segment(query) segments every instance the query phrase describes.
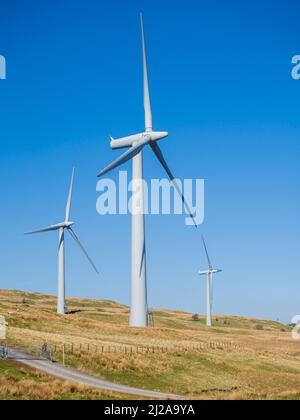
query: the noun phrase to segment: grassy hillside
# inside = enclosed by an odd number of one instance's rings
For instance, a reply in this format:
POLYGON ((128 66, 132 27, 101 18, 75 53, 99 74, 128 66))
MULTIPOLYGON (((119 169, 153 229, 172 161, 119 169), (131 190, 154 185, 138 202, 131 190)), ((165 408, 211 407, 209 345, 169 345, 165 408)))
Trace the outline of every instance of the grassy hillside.
POLYGON ((78 400, 82 399, 87 400, 95 400, 124 399, 124 396, 113 393, 93 390, 86 387, 54 379, 42 373, 37 372, 13 361, 8 361, 0 360, 0 400, 78 400))
POLYGON ((191 314, 165 310, 154 311, 155 328, 146 330, 132 329, 128 327, 129 308, 112 301, 98 301, 82 299, 70 299, 67 304, 74 314, 60 317, 55 314, 56 301, 54 297, 36 294, 7 291, 0 291, 0 314, 5 315, 9 324, 8 343, 16 346, 27 345, 36 346, 46 342, 56 347, 55 357, 60 360, 62 356, 62 345, 66 344, 66 358, 67 364, 118 382, 143 388, 185 394, 192 398, 261 399, 277 399, 300 398, 300 343, 292 340, 289 327, 272 321, 261 321, 236 317, 227 317, 219 316, 214 319, 214 327, 209 331, 204 324, 204 319, 194 321, 191 314))

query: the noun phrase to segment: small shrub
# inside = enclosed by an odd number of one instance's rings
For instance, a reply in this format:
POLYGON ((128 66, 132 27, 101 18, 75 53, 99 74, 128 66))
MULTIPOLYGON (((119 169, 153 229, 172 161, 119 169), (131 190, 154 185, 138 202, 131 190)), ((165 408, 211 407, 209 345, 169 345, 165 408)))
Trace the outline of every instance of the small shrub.
POLYGON ((259 325, 256 325, 255 329, 259 331, 262 331, 264 329, 262 325, 261 324, 257 324, 259 325))
POLYGON ((194 321, 196 321, 200 320, 200 315, 198 314, 194 314, 192 317, 193 322, 194 321))

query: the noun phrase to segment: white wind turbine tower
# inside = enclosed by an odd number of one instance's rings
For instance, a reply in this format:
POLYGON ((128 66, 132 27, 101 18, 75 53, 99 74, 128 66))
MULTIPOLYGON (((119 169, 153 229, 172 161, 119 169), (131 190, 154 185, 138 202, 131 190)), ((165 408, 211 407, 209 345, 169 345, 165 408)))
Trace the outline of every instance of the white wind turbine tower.
POLYGON ((28 235, 53 231, 58 231, 59 235, 58 262, 58 281, 57 304, 57 313, 60 315, 64 315, 66 312, 65 297, 65 229, 69 232, 71 236, 74 240, 79 246, 88 259, 95 271, 98 273, 98 271, 92 260, 83 246, 72 228, 74 222, 70 221, 70 214, 73 191, 75 170, 73 169, 70 186, 66 209, 65 221, 61 223, 57 224, 44 228, 25 233, 25 235, 28 235))
POLYGON ((213 326, 212 325, 212 315, 213 293, 213 275, 222 271, 222 270, 213 268, 208 252, 204 237, 202 237, 202 239, 205 251, 207 257, 208 265, 209 266, 208 270, 202 271, 199 272, 199 275, 206 276, 206 307, 207 311, 206 324, 209 327, 213 326))
POLYGON ((167 164, 157 142, 162 139, 168 137, 168 132, 162 131, 154 131, 153 128, 148 76, 147 62, 143 21, 143 17, 141 13, 142 48, 143 52, 144 97, 145 121, 145 131, 141 133, 122 138, 116 139, 111 138, 111 148, 115 149, 130 148, 126 152, 99 173, 98 178, 104 175, 128 161, 132 159, 133 171, 133 185, 135 202, 138 203, 136 207, 132 212, 132 263, 131 286, 131 304, 130 327, 148 327, 148 321, 147 286, 146 277, 146 256, 145 233, 144 208, 144 192, 142 180, 143 180, 143 160, 142 151, 144 147, 150 146, 152 150, 163 167, 182 199, 184 205, 189 214, 197 225, 189 207, 185 200, 181 190, 167 164))

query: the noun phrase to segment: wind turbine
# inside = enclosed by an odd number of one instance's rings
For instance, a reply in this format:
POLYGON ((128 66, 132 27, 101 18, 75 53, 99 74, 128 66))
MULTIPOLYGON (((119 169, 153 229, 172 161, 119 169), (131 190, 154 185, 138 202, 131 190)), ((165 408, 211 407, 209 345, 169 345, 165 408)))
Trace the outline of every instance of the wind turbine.
POLYGON ((98 273, 98 271, 92 260, 83 246, 79 240, 72 227, 74 224, 74 222, 70 221, 70 213, 72 200, 74 181, 75 170, 73 168, 69 192, 67 202, 66 208, 65 221, 61 223, 57 224, 44 228, 25 233, 25 235, 28 235, 53 231, 58 231, 59 235, 58 262, 58 282, 57 305, 57 313, 60 315, 64 315, 66 312, 65 297, 65 230, 67 230, 71 236, 86 256, 89 261, 96 272, 98 273))
POLYGON ((209 267, 208 270, 203 271, 199 271, 199 275, 202 276, 200 275, 206 276, 206 306, 207 310, 206 325, 209 327, 213 326, 212 325, 212 315, 213 293, 213 275, 222 271, 222 270, 213 268, 208 252, 206 244, 204 237, 202 237, 202 239, 209 267))
POLYGON ((179 194, 188 213, 193 220, 196 227, 196 222, 188 205, 176 180, 168 166, 161 150, 156 142, 169 136, 167 131, 154 131, 153 128, 147 62, 143 17, 141 13, 142 50, 143 54, 144 101, 145 117, 145 131, 134 135, 117 139, 111 138, 111 148, 115 149, 130 148, 126 152, 99 173, 98 178, 104 175, 128 161, 132 159, 133 175, 133 185, 135 200, 139 204, 136 209, 132 212, 132 263, 131 286, 131 304, 130 327, 148 327, 147 293, 146 270, 145 220, 144 219, 144 192, 142 180, 143 180, 143 157, 142 152, 146 145, 150 147, 161 164, 179 194))

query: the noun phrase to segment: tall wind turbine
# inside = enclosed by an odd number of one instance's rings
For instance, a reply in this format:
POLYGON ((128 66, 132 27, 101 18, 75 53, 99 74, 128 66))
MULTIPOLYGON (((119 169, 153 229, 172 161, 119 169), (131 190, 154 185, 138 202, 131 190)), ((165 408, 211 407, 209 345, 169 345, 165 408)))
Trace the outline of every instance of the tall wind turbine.
POLYGON ((140 204, 132 213, 132 264, 131 287, 131 304, 130 327, 148 327, 147 295, 146 270, 145 222, 144 217, 144 192, 142 180, 143 180, 143 158, 142 151, 146 146, 150 146, 155 155, 163 167, 174 186, 181 197, 184 205, 195 224, 197 226, 191 211, 182 193, 182 192, 166 162, 157 142, 169 136, 167 131, 154 131, 153 129, 147 63, 143 17, 141 13, 142 50, 143 54, 144 103, 145 115, 145 131, 134 135, 117 139, 111 138, 111 148, 115 149, 130 148, 126 152, 99 173, 98 178, 104 175, 128 161, 132 159, 133 171, 133 181, 135 202, 140 204))
POLYGON ((206 244, 204 237, 202 237, 202 239, 209 267, 208 270, 202 271, 199 272, 200 277, 201 275, 206 276, 206 307, 207 309, 206 324, 209 327, 213 326, 212 325, 212 315, 213 293, 213 275, 222 271, 222 270, 213 268, 208 252, 206 244))
POLYGON ((28 235, 53 231, 58 231, 59 235, 58 262, 58 281, 57 304, 57 313, 60 315, 64 315, 66 312, 65 295, 65 230, 67 230, 71 236, 86 256, 89 261, 96 272, 98 273, 98 271, 92 260, 83 246, 79 240, 72 227, 74 224, 74 222, 70 221, 70 213, 72 200, 74 181, 75 170, 73 168, 72 174, 68 198, 66 208, 65 221, 61 223, 57 224, 44 228, 25 233, 25 235, 28 235))

